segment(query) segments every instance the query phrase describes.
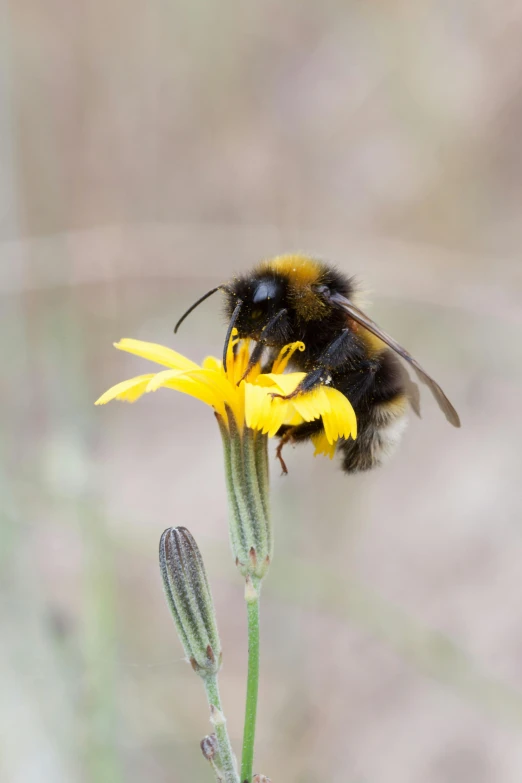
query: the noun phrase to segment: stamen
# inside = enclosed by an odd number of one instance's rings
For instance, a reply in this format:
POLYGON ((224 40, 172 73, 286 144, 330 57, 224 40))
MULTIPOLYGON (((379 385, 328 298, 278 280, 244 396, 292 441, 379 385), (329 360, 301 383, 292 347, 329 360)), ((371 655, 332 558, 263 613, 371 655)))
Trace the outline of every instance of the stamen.
POLYGON ((305 350, 305 344, 300 341, 296 341, 285 346, 281 349, 272 367, 272 373, 283 373, 296 350, 303 351, 305 350))

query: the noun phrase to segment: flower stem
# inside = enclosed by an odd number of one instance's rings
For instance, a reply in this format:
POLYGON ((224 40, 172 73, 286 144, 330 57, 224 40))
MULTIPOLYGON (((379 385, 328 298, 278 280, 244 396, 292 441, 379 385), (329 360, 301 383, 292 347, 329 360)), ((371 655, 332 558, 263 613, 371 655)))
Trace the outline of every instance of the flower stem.
POLYGON ((259 579, 254 582, 248 579, 245 594, 247 606, 248 630, 248 662, 247 685, 241 773, 241 783, 251 783, 252 779, 257 709, 259 674, 259 605, 260 583, 259 579))
POLYGON ((227 730, 225 717, 222 711, 217 676, 216 674, 205 676, 204 680, 207 696, 211 711, 211 722, 213 723, 218 745, 220 767, 223 773, 225 783, 238 783, 238 777, 236 763, 227 730))

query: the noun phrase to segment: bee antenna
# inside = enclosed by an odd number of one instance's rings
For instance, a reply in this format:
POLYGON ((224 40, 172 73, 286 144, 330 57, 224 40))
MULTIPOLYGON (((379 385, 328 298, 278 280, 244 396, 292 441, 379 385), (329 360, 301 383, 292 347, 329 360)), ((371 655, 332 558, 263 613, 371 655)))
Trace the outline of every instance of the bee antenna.
POLYGON ((227 366, 227 356, 228 348, 233 329, 239 315, 243 302, 242 300, 238 299, 237 303, 230 320, 226 334, 223 352, 223 367, 226 372, 227 366))
POLYGON ((182 323, 193 310, 200 304, 212 295, 219 290, 226 290, 226 286, 217 286, 198 299, 195 303, 191 305, 188 309, 181 317, 178 321, 174 329, 174 333, 176 334, 179 328, 182 323))

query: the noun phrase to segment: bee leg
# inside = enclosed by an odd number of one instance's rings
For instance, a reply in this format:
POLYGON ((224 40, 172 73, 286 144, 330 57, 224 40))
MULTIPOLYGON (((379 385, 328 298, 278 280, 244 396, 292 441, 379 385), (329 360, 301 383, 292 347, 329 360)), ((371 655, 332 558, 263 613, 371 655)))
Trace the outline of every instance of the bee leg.
POLYGON ((259 338, 249 359, 246 370, 237 385, 243 380, 245 380, 252 369, 260 360, 264 349, 268 344, 266 338, 275 328, 280 318, 287 313, 287 308, 282 308, 271 318, 262 330, 259 338))
POLYGON ((256 344, 251 354, 245 371, 240 379, 237 384, 246 379, 253 367, 260 361, 261 357, 266 345, 266 343, 260 339, 256 344))
POLYGON ((285 445, 293 440, 293 432, 296 427, 290 427, 281 435, 280 441, 276 450, 276 457, 279 461, 281 465, 282 471, 282 475, 288 475, 288 470, 286 464, 282 456, 282 452, 284 445, 285 445))
POLYGON ((352 332, 348 329, 343 329, 340 335, 332 341, 318 358, 318 366, 306 375, 293 392, 288 395, 271 394, 272 399, 278 397, 285 400, 291 399, 300 394, 311 391, 320 384, 328 384, 331 379, 331 370, 339 366, 345 361, 347 354, 352 347, 352 332))
POLYGON ((330 374, 322 367, 318 367, 306 375, 293 392, 287 395, 273 393, 269 396, 273 398, 280 398, 284 400, 289 400, 294 398, 300 394, 310 391, 322 383, 327 383, 330 374))

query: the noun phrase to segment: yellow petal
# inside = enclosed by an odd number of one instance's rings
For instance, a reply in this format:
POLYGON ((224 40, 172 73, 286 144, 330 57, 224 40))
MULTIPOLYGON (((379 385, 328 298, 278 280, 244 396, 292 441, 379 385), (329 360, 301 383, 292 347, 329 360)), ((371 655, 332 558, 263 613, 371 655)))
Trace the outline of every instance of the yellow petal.
POLYGON ((328 387, 322 387, 324 394, 328 397, 330 404, 330 409, 322 414, 322 418, 326 436, 329 443, 333 443, 336 440, 342 437, 347 438, 351 436, 354 440, 357 436, 357 422, 355 413, 351 404, 347 398, 339 391, 328 387))
POLYGON ((259 386, 252 384, 245 384, 245 417, 247 426, 253 429, 259 430, 271 437, 275 435, 282 425, 289 417, 291 406, 289 402, 279 399, 272 399, 270 388, 259 386))
POLYGON ((102 405, 115 399, 131 402, 133 402, 145 393, 148 384, 154 376, 153 374, 146 374, 119 383, 109 389, 96 400, 95 405, 102 405))
POLYGON ((248 375, 248 382, 254 384, 252 383, 256 383, 258 377, 260 376, 261 372, 261 367, 259 363, 257 363, 250 371, 248 375))
POLYGON ((237 328, 234 328, 231 333, 231 337, 228 344, 226 354, 227 376, 230 380, 233 380, 234 363, 235 357, 235 352, 234 350, 239 341, 237 328))
POLYGON ((222 370, 218 371, 198 368, 197 370, 192 370, 186 373, 186 376, 202 383, 215 395, 216 405, 219 405, 218 414, 224 409, 224 404, 228 405, 232 411, 239 427, 242 428, 244 424, 244 394, 243 390, 244 382, 238 386, 230 382, 222 370))
POLYGON ((327 456, 331 459, 333 459, 336 449, 336 443, 330 444, 327 439, 324 430, 311 436, 311 440, 315 447, 314 456, 323 455, 327 456))
POLYGON ((289 409, 285 418, 282 424, 289 426, 296 426, 305 422, 303 418, 293 407, 289 406, 289 409))
POLYGON ((214 370, 220 372, 222 369, 222 361, 213 356, 207 356, 202 363, 202 367, 205 369, 209 369, 214 370))
POLYGON ((220 397, 211 391, 208 386, 188 376, 185 372, 181 371, 168 370, 155 374, 146 387, 146 392, 152 392, 164 387, 179 391, 200 400, 201 401, 212 407, 220 413, 224 413, 224 407, 220 397))
POLYGON ((233 382, 237 384, 242 378, 246 370, 250 356, 249 346, 250 342, 249 340, 241 340, 239 344, 233 359, 233 369, 232 367, 233 382))
POLYGON ((187 370, 200 368, 197 364, 175 351, 167 347, 157 344, 128 338, 124 338, 113 345, 118 349, 141 357, 163 365, 175 370, 187 370))
POLYGON ((348 398, 339 391, 335 389, 326 388, 325 392, 328 396, 332 405, 332 409, 335 408, 337 416, 342 423, 339 427, 340 437, 348 438, 350 435, 354 441, 357 437, 357 420, 355 412, 348 398))
POLYGON ((168 370, 154 374, 142 375, 116 385, 99 398, 95 404, 103 404, 113 399, 133 401, 147 391, 154 391, 162 387, 173 389, 196 398, 213 408, 227 421, 227 409, 231 412, 240 430, 246 425, 274 437, 283 424, 294 426, 321 418, 325 429, 315 439, 316 453, 325 453, 332 457, 338 438, 357 437, 357 424, 354 411, 349 401, 337 390, 322 386, 288 400, 281 398, 292 394, 306 373, 281 374, 296 350, 304 350, 304 345, 298 341, 282 348, 273 366, 273 373, 262 374, 259 361, 252 369, 247 382, 241 380, 250 359, 250 340, 239 338, 234 328, 227 352, 227 374, 223 369, 221 361, 214 357, 206 357, 202 367, 169 348, 156 344, 126 338, 115 344, 117 348, 167 366, 168 370), (274 398, 275 393, 283 396, 274 398))
POLYGON ((291 394, 306 375, 304 372, 297 372, 281 375, 274 373, 261 374, 257 379, 256 384, 264 386, 274 386, 278 388, 273 389, 273 393, 279 393, 283 395, 291 394))
POLYGON ((268 396, 263 388, 246 382, 244 386, 245 402, 245 420, 248 427, 255 430, 262 429, 263 425, 270 413, 271 398, 268 396))
POLYGON ((296 411, 302 416, 305 421, 311 421, 320 418, 325 412, 329 412, 330 408, 330 404, 327 397, 325 397, 321 386, 311 392, 296 396, 291 400, 296 411))
POLYGON ((147 392, 153 392, 167 385, 167 382, 177 379, 185 377, 185 372, 180 370, 167 370, 156 373, 150 380, 147 387, 147 392))
POLYGON ((288 417, 291 406, 289 402, 282 400, 274 399, 276 400, 272 400, 271 411, 271 415, 268 417, 263 431, 267 433, 270 438, 274 437, 284 422, 288 417))

